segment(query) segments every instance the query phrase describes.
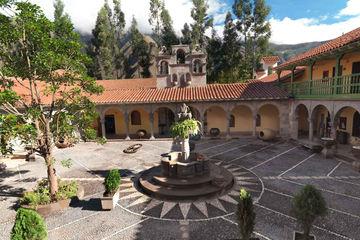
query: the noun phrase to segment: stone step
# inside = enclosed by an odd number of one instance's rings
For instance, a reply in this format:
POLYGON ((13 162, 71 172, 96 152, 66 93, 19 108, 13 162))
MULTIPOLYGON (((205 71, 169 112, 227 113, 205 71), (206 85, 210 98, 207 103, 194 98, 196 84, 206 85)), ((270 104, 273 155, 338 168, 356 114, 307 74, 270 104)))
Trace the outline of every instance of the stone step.
POLYGON ((211 182, 214 178, 214 176, 212 175, 205 175, 207 176, 195 177, 187 179, 171 178, 160 176, 154 176, 153 179, 154 182, 159 185, 167 187, 188 187, 192 186, 195 187, 198 185, 211 184, 211 182))
POLYGON ((177 188, 173 187, 167 187, 156 184, 150 181, 140 179, 139 183, 144 191, 151 196, 156 198, 172 200, 195 199, 208 196, 215 195, 225 189, 209 184, 204 185, 200 185, 196 187, 177 188))

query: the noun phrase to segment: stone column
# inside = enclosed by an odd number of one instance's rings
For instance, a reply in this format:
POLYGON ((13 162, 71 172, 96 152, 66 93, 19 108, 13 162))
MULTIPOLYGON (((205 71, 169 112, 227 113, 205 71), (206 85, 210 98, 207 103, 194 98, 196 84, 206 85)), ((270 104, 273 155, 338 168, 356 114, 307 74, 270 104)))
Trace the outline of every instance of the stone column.
POLYGON ((257 113, 256 113, 254 114, 253 115, 253 123, 252 136, 255 137, 256 137, 256 125, 257 117, 257 113))
POLYGON ((309 118, 308 120, 309 124, 309 141, 312 142, 313 140, 314 126, 313 119, 309 118))
POLYGON ((231 117, 231 112, 227 111, 226 118, 227 116, 227 128, 226 139, 231 139, 230 129, 231 129, 230 125, 231 117))
POLYGON ((291 123, 291 127, 290 131, 291 133, 291 138, 295 140, 298 140, 299 136, 298 137, 299 127, 298 120, 298 116, 295 115, 295 113, 290 116, 291 123))
POLYGON ((101 129, 102 137, 105 138, 106 138, 106 133, 105 120, 105 116, 103 115, 100 116, 101 129))
POLYGON ((124 114, 125 124, 126 136, 125 140, 129 140, 131 139, 129 133, 129 113, 126 111, 124 114))
POLYGON ((330 134, 330 138, 332 138, 336 140, 336 133, 338 124, 338 120, 334 117, 331 117, 331 121, 330 123, 331 127, 330 125, 331 130, 330 134))
POLYGON ((150 136, 151 134, 150 139, 151 140, 155 140, 154 133, 154 112, 150 112, 149 114, 150 124, 150 136))
POLYGON ((203 112, 204 113, 200 113, 200 121, 201 127, 200 131, 201 131, 200 137, 203 138, 207 137, 205 135, 205 128, 204 124, 205 120, 205 113, 203 112))

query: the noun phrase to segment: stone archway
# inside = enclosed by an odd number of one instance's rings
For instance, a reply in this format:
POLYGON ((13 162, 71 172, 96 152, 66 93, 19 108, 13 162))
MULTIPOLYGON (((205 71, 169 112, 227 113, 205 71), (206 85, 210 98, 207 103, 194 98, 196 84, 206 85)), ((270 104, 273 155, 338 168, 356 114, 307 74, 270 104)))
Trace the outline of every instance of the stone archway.
POLYGON ((126 129, 123 113, 117 108, 115 107, 109 107, 103 111, 103 119, 105 127, 105 136, 102 137, 111 138, 118 138, 126 133, 126 129))
POLYGON ((234 120, 235 121, 230 121, 230 132, 231 134, 244 135, 252 135, 253 131, 253 113, 250 107, 245 105, 239 105, 237 106, 236 106, 232 109, 230 118, 234 120))
POLYGON ((265 129, 269 129, 273 131, 277 134, 279 133, 280 129, 280 111, 278 107, 274 105, 269 103, 270 104, 265 104, 260 107, 258 111, 257 118, 256 131, 259 132, 265 129))
POLYGON ((295 116, 296 126, 294 130, 297 131, 297 138, 300 139, 308 139, 309 137, 309 112, 307 108, 304 104, 300 104, 296 107, 295 112, 295 116))
POLYGON ((220 130, 220 134, 222 135, 226 134, 227 130, 227 113, 222 107, 215 105, 207 108, 204 113, 204 134, 207 135, 211 129, 215 129, 216 128, 220 130))
POLYGON ((311 115, 311 119, 313 126, 313 133, 309 135, 311 135, 318 139, 320 139, 324 137, 331 137, 332 134, 331 129, 332 121, 330 112, 326 106, 322 105, 317 105, 312 111, 311 115))
POLYGON ((170 129, 171 125, 175 122, 175 115, 173 111, 169 108, 165 107, 159 107, 161 108, 157 108, 154 113, 154 132, 160 137, 170 137, 170 129))
POLYGON ((335 115, 335 119, 334 121, 336 124, 335 128, 337 132, 337 139, 339 143, 344 144, 355 141, 356 138, 360 138, 360 115, 358 111, 354 108, 350 106, 348 106, 341 108, 335 115))

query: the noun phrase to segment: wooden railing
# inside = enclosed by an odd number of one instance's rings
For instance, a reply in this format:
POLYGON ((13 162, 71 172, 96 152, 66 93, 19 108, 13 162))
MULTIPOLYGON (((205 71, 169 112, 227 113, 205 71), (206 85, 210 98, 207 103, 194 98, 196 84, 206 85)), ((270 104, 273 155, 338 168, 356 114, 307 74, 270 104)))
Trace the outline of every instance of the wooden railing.
POLYGON ((335 77, 331 77, 322 79, 314 80, 308 80, 306 81, 283 84, 281 85, 294 97, 300 99, 342 99, 355 98, 360 99, 360 74, 354 74, 350 75, 335 77))

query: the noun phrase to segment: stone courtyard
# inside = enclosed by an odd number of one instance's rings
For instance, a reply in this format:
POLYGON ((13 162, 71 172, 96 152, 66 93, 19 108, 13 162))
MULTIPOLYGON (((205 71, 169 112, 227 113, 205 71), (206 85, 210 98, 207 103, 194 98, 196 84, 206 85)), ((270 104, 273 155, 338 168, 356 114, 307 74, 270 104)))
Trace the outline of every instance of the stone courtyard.
MULTIPOLYGON (((256 219, 255 236, 261 239, 292 239, 294 230, 300 230, 291 211, 291 198, 304 184, 312 184, 321 190, 328 204, 329 212, 328 217, 316 222, 313 232, 319 240, 360 239, 360 174, 353 170, 347 163, 332 159, 325 159, 320 155, 312 153, 293 142, 286 141, 272 142, 264 142, 250 138, 227 140, 203 140, 197 142, 196 151, 203 153, 214 163, 222 166, 234 174, 236 183, 225 195, 210 199, 200 199, 195 202, 163 201, 153 199, 137 191, 133 184, 139 172, 159 164, 161 154, 171 151, 172 141, 110 142, 102 146, 94 143, 81 143, 72 148, 56 151, 57 174, 63 179, 80 181, 85 189, 85 199, 73 204, 70 208, 46 218, 50 239, 238 239, 236 214, 236 199, 240 185, 250 191, 255 201, 256 219), (117 208, 110 212, 101 211, 99 199, 103 192, 103 179, 108 170, 113 168, 122 169, 121 196, 117 208), (136 154, 124 154, 122 150, 134 143, 140 143, 144 145, 136 154), (70 158, 73 164, 70 169, 61 166, 59 161, 70 158)), ((2 217, 0 221, 0 239, 8 239, 13 223, 15 215, 14 207, 19 195, 23 190, 32 188, 39 179, 46 176, 44 162, 40 159, 35 162, 29 163, 17 159, 18 163, 0 173, 0 213, 2 217)))

